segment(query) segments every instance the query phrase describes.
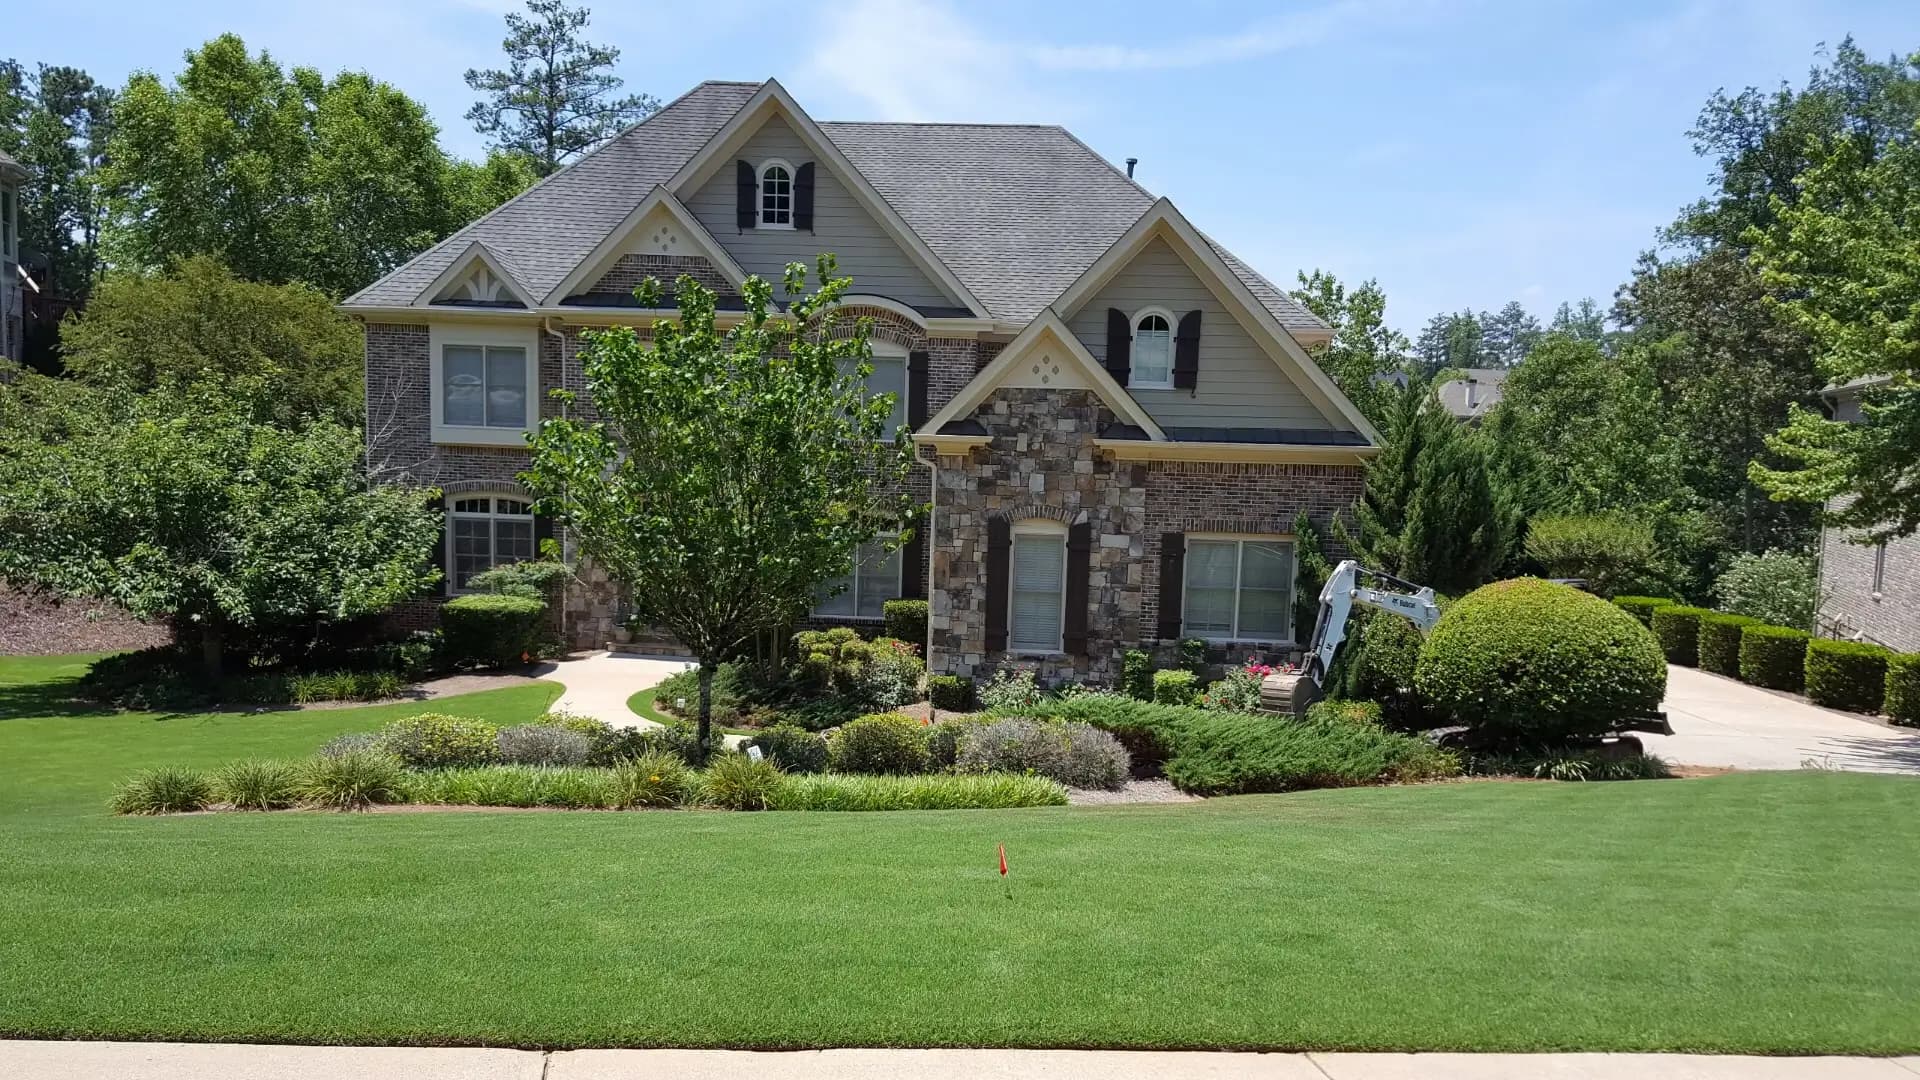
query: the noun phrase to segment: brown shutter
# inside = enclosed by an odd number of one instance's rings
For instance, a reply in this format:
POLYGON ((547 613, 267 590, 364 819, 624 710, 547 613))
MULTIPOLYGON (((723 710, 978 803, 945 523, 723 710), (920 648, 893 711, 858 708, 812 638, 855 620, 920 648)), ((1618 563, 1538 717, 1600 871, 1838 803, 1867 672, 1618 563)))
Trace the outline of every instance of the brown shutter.
POLYGON ((911 536, 903 546, 901 554, 902 573, 901 578, 900 599, 923 599, 927 598, 926 577, 928 573, 926 539, 929 522, 928 516, 923 514, 914 520, 911 527, 911 536))
POLYGON ((1109 308, 1107 323, 1107 346, 1105 362, 1106 369, 1119 385, 1125 387, 1128 383, 1130 368, 1131 324, 1125 312, 1109 308))
POLYGON ((1160 565, 1159 611, 1156 636, 1163 640, 1177 640, 1181 635, 1185 544, 1184 532, 1167 532, 1162 534, 1160 565))
POLYGON ((546 541, 555 539, 555 527, 553 518, 545 515, 535 515, 533 522, 534 530, 534 553, 536 559, 543 557, 543 546, 546 541))
POLYGON ((736 167, 737 187, 736 220, 737 229, 745 230, 754 229, 757 220, 758 180, 754 167, 746 161, 737 161, 736 167))
POLYGON ((907 369, 907 419, 909 427, 916 431, 930 419, 929 396, 929 384, 930 354, 925 351, 914 351, 909 354, 907 369))
POLYGON ((449 595, 450 581, 446 575, 447 559, 448 527, 446 515, 446 501, 443 495, 436 494, 427 504, 428 510, 434 514, 437 528, 436 537, 429 557, 431 569, 439 571, 441 576, 431 585, 425 587, 420 594, 424 597, 437 597, 449 595))
POLYGON ((1063 650, 1070 655, 1087 655, 1089 642, 1089 599, 1090 556, 1092 545, 1092 527, 1090 522, 1081 522, 1070 527, 1067 548, 1063 650))
POLYGON ((1197 380, 1202 311, 1197 309, 1186 313, 1180 318, 1175 336, 1175 343, 1173 371, 1173 384, 1175 388, 1193 389, 1197 387, 1197 380))
POLYGON ((1005 652, 1008 636, 1008 616, 1010 577, 1009 569, 1011 538, 1010 522, 1006 518, 997 516, 989 520, 986 559, 985 606, 986 628, 985 652, 1005 652))
POLYGON ((793 184, 793 224, 796 229, 809 231, 813 229, 815 172, 815 163, 809 162, 797 167, 793 184))

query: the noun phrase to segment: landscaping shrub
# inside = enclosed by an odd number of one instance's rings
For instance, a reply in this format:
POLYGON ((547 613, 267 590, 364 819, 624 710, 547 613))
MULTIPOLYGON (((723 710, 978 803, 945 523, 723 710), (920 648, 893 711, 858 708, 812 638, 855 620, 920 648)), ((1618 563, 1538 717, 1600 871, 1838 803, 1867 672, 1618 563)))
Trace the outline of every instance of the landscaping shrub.
POLYGON ((668 808, 680 805, 695 795, 699 782, 680 756, 653 750, 628 759, 609 771, 612 785, 612 805, 619 807, 668 808))
POLYGON ((784 721, 790 722, 807 730, 816 732, 840 726, 861 715, 862 710, 856 702, 846 698, 829 697, 804 702, 784 709, 780 715, 784 721))
POLYGON ((1698 666, 1699 621, 1702 617, 1713 614, 1710 610, 1691 606, 1673 605, 1656 609, 1651 616, 1651 630, 1668 662, 1689 667, 1698 666))
POLYGON ((1887 660, 1886 683, 1883 711, 1893 722, 1905 725, 1920 725, 1920 652, 1891 655, 1887 660))
POLYGON ((519 663, 539 650, 547 606, 540 600, 504 594, 474 594, 455 598, 441 608, 444 653, 451 661, 477 664, 483 667, 500 667, 519 663))
POLYGON ((816 773, 826 770, 828 759, 827 741, 821 736, 792 724, 783 723, 764 730, 746 743, 747 747, 756 747, 784 771, 791 773, 816 773))
POLYGON ((1713 585, 1714 594, 1727 611, 1752 617, 1770 624, 1804 629, 1812 625, 1818 597, 1818 574, 1813 557, 1774 550, 1760 554, 1736 554, 1713 585))
POLYGON ((1045 696, 1038 686, 1035 673, 1031 670, 1016 670, 1003 668, 995 672, 988 684, 978 690, 979 705, 986 710, 1002 710, 1026 708, 1036 704, 1045 696))
POLYGON ((930 764, 927 745, 927 726, 912 718, 899 714, 876 714, 861 717, 843 726, 832 735, 829 744, 830 767, 837 772, 871 774, 905 774, 926 772, 930 764))
POLYGON ((498 760, 511 765, 564 766, 584 766, 591 755, 592 745, 588 736, 560 726, 535 723, 504 728, 497 731, 498 760))
POLYGON ((1178 726, 1200 711, 1183 707, 1162 705, 1115 695, 1084 695, 1069 699, 1050 699, 1020 711, 1018 715, 1034 718, 1085 723, 1114 735, 1128 752, 1136 772, 1148 774, 1158 771, 1173 752, 1178 726))
POLYGON ((1430 779, 1458 773, 1458 759, 1421 738, 1343 722, 1286 721, 1269 716, 1197 711, 1175 728, 1176 752, 1165 764, 1166 777, 1182 790, 1204 795, 1284 791, 1430 779))
POLYGON ((124 781, 110 801, 109 808, 114 814, 131 815, 145 815, 188 812, 205 809, 214 796, 214 786, 204 774, 190 769, 169 766, 149 770, 124 781))
POLYGON ((377 732, 350 732, 335 736, 322 745, 317 752, 321 757, 337 757, 345 754, 365 752, 385 752, 383 736, 377 732))
POLYGON ((803 631, 793 636, 793 649, 796 660, 789 676, 791 683, 813 695, 848 699, 860 709, 889 709, 919 699, 919 686, 926 669, 917 644, 888 637, 865 641, 852 628, 838 627, 834 629, 803 631))
POLYGON ((297 787, 300 800, 322 807, 343 810, 359 809, 372 804, 382 804, 403 801, 408 777, 399 760, 391 754, 383 751, 359 751, 328 757, 315 757, 301 767, 297 787))
POLYGON ((323 701, 374 701, 397 697, 406 687, 401 675, 391 672, 367 672, 339 671, 288 676, 285 682, 287 699, 294 703, 307 703, 323 701))
POLYGON ((1186 706, 1194 703, 1197 697, 1195 674, 1191 671, 1170 669, 1155 672, 1153 678, 1153 701, 1160 704, 1186 706))
POLYGON ((919 655, 918 647, 910 642, 884 636, 870 643, 870 657, 856 677, 851 697, 866 709, 890 709, 922 699, 921 685, 926 673, 925 661, 919 655))
POLYGON ((1261 685, 1265 677, 1273 672, 1273 668, 1263 664, 1250 663, 1244 666, 1228 669, 1219 680, 1208 686, 1200 697, 1199 704, 1204 708, 1243 712, 1253 712, 1259 710, 1261 685))
POLYGON ((888 638, 902 640, 923 648, 929 637, 929 604, 927 600, 913 599, 896 599, 883 602, 883 619, 884 635, 888 638))
POLYGON ((1860 713, 1878 713, 1885 700, 1888 659, 1893 653, 1884 647, 1867 643, 1815 638, 1809 642, 1805 660, 1805 689, 1809 700, 1818 705, 1860 713))
POLYGON ((1710 613, 1699 618, 1697 647, 1699 667, 1704 670, 1729 677, 1739 677, 1739 662, 1742 631, 1747 626, 1756 624, 1758 620, 1744 615, 1717 613, 1710 613))
POLYGON ((1381 729, 1384 725, 1384 714, 1381 706, 1376 702, 1329 699, 1314 702, 1305 714, 1308 722, 1323 723, 1343 723, 1381 729))
POLYGON ((1044 777, 995 774, 973 775, 867 776, 823 774, 783 777, 769 798, 768 809, 794 811, 858 811, 992 809, 1066 805, 1068 799, 1063 786, 1044 777))
POLYGON ((494 725, 483 721, 436 713, 425 713, 392 721, 382 729, 382 742, 386 750, 408 766, 419 768, 470 767, 494 763, 499 757, 498 731, 494 725))
POLYGON ((1115 736, 1082 723, 1063 723, 1017 718, 995 720, 964 732, 959 739, 954 768, 959 772, 1030 774, 1044 776, 1074 788, 1115 790, 1128 779, 1130 758, 1115 736))
POLYGON ((944 769, 953 767, 958 759, 960 741, 970 732, 993 721, 987 716, 983 715, 948 718, 931 725, 927 730, 927 744, 930 761, 933 767, 944 769))
POLYGON ((1617 606, 1631 614, 1643 624, 1650 627, 1652 613, 1659 608, 1678 605, 1678 601, 1668 598, 1633 596, 1617 596, 1611 601, 1617 606))
POLYGON ((469 588, 481 592, 511 596, 544 602, 557 593, 571 576, 571 571, 562 563, 550 560, 536 560, 497 566, 474 576, 469 582, 469 588))
POLYGON ((1547 571, 1549 577, 1579 579, 1594 593, 1606 597, 1622 588, 1641 585, 1654 574, 1659 558, 1652 525, 1616 514, 1574 515, 1545 514, 1533 517, 1528 523, 1524 546, 1525 553, 1547 571))
POLYGON ((1593 750, 1527 755, 1473 755, 1465 762, 1465 770, 1469 775, 1523 777, 1564 781, 1615 781, 1671 778, 1673 774, 1667 763, 1656 755, 1642 754, 1620 757, 1593 750))
POLYGON ((1802 630, 1765 624, 1745 626, 1742 630, 1739 663, 1739 677, 1749 684, 1773 689, 1797 692, 1804 688, 1806 655, 1811 635, 1802 630))
POLYGON ((508 764, 470 768, 408 773, 400 785, 403 802, 425 804, 520 807, 550 807, 568 809, 600 809, 616 807, 613 770, 508 764))
POLYGON ((293 765, 283 762, 250 760, 230 763, 222 767, 213 777, 214 798, 237 809, 266 811, 285 808, 294 804, 298 797, 298 771, 293 765))
POLYGON ((955 675, 937 675, 929 677, 928 682, 930 702, 933 708, 944 711, 966 712, 974 708, 974 687, 970 679, 955 675))
POLYGON ((1657 710, 1665 691, 1666 671, 1661 652, 1651 633, 1622 609, 1572 587, 1534 579, 1517 579, 1481 587, 1450 606, 1423 645, 1415 674, 1419 693, 1472 731, 1475 741, 1543 744, 1609 731, 1627 718, 1648 715, 1657 710))
POLYGON ((1197 676, 1205 666, 1208 646, 1204 639, 1195 637, 1179 639, 1177 647, 1180 667, 1197 676))
POLYGON ((715 757, 701 779, 701 800, 706 804, 723 809, 749 811, 765 810, 783 778, 782 770, 770 760, 755 760, 743 755, 730 754, 715 757))
POLYGON ((1123 656, 1121 690, 1133 698, 1144 701, 1152 699, 1153 661, 1147 652, 1135 649, 1126 651, 1123 656))
MULTIPOLYGON (((1396 730, 1421 731, 1448 725, 1452 720, 1417 691, 1415 678, 1420 652, 1426 637, 1408 620, 1378 612, 1368 612, 1351 636, 1326 681, 1336 696, 1380 703, 1386 724, 1396 730)), ((1450 604, 1449 600, 1440 606, 1443 613, 1450 604)))

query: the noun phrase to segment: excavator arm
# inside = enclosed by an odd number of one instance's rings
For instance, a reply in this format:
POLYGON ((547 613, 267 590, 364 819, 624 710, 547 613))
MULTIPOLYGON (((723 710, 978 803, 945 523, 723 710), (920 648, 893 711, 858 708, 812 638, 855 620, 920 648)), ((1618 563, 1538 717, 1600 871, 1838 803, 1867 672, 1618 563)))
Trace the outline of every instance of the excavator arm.
POLYGON ((1267 676, 1261 685, 1261 706, 1268 711, 1304 715, 1308 707, 1322 696, 1326 677, 1342 643, 1346 640, 1348 620, 1355 605, 1393 614, 1411 621, 1424 635, 1440 618, 1433 590, 1379 571, 1369 570, 1350 559, 1338 563, 1319 595, 1319 610, 1313 637, 1302 658, 1300 671, 1267 676), (1408 591, 1393 591, 1378 585, 1394 586, 1408 591))

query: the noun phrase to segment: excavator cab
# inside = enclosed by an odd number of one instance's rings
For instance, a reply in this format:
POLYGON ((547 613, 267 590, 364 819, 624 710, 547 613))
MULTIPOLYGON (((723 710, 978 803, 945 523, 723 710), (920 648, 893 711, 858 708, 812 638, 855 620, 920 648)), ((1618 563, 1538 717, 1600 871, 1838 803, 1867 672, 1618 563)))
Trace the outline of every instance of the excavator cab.
POLYGON ((1414 623, 1424 635, 1438 621, 1439 613, 1433 590, 1382 572, 1366 569, 1350 558, 1338 564, 1322 589, 1314 634, 1297 671, 1271 674, 1261 682, 1261 709, 1301 717, 1324 693, 1324 681, 1341 644, 1345 641, 1349 618, 1354 604, 1395 614, 1414 623), (1370 583, 1405 589, 1399 592, 1370 583))

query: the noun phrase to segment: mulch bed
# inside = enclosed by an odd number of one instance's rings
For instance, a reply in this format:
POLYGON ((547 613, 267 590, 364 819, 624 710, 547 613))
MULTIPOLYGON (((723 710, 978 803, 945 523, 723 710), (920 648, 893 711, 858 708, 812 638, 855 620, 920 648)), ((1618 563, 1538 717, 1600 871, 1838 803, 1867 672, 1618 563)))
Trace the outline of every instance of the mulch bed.
POLYGON ((0 655, 44 655, 125 651, 166 644, 173 639, 169 627, 144 623, 114 605, 90 601, 62 601, 25 595, 0 584, 0 655))

